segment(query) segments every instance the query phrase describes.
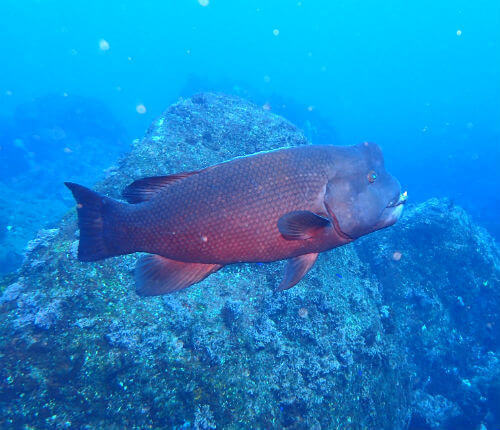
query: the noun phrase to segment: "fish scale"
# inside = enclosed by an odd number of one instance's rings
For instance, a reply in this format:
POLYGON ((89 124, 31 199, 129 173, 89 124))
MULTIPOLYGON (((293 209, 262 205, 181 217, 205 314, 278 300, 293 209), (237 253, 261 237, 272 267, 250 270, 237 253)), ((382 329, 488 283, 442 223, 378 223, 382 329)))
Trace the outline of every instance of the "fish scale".
POLYGON ((139 250, 160 255, 180 261, 201 262, 226 264, 239 261, 271 261, 287 258, 293 252, 317 249, 321 241, 311 241, 308 246, 285 240, 278 230, 277 221, 283 214, 295 210, 312 209, 313 197, 319 194, 327 181, 326 170, 320 167, 328 159, 327 153, 319 148, 304 147, 296 149, 315 149, 308 158, 303 156, 303 151, 295 150, 287 153, 271 152, 255 155, 251 163, 245 162, 250 158, 238 158, 188 177, 167 187, 154 199, 132 209, 125 223, 134 225, 140 233, 139 250), (310 169, 315 169, 317 173, 311 173, 310 169), (208 238, 204 243, 202 236, 208 238))

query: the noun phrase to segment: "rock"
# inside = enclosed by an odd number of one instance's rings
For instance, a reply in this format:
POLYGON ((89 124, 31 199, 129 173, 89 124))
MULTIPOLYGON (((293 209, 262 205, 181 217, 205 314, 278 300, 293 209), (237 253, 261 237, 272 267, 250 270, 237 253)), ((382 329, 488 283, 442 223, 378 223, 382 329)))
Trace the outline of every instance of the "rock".
POLYGON ((500 362, 490 360, 500 348, 500 253, 493 238, 484 230, 476 225, 465 211, 448 200, 432 199, 424 203, 407 209, 402 219, 392 228, 383 230, 359 240, 355 247, 360 258, 367 263, 382 285, 383 302, 391 308, 390 325, 403 343, 416 374, 412 389, 418 391, 418 396, 412 396, 416 416, 422 417, 422 399, 428 398, 441 409, 441 418, 437 419, 435 411, 425 418, 431 428, 456 428, 466 422, 468 428, 478 427, 488 414, 496 415, 495 428, 500 422, 498 404, 489 403, 488 399, 499 385, 494 378, 478 377, 486 373, 492 375, 500 373, 500 362), (401 253, 401 258, 396 260, 392 257, 395 252, 401 253), (444 425, 445 418, 452 421, 444 425))
MULTIPOLYGON (((74 213, 63 218, 48 246, 34 248, 20 270, 24 286, 14 305, 0 306, 0 379, 10 383, 0 385, 0 428, 59 428, 69 422, 74 428, 344 428, 348 427, 405 429, 410 422, 413 395, 418 389, 426 399, 430 388, 425 386, 422 362, 434 353, 440 365, 439 341, 447 348, 448 339, 418 341, 416 351, 410 351, 408 324, 426 324, 430 335, 435 335, 440 326, 426 317, 436 306, 438 282, 448 290, 455 279, 447 259, 433 266, 431 283, 426 267, 418 271, 411 261, 425 261, 421 253, 438 253, 445 235, 431 243, 412 237, 414 227, 420 235, 430 235, 455 221, 438 202, 415 207, 395 231, 383 231, 357 246, 347 246, 321 255, 303 282, 283 294, 274 291, 282 275, 283 263, 231 265, 184 291, 164 297, 142 298, 135 295, 131 270, 137 257, 132 255, 94 263, 80 263, 73 258, 76 222, 74 213), (398 262, 390 258, 389 251, 396 248, 403 254, 398 262), (411 300, 423 302, 422 311, 413 301, 409 311, 402 309, 411 300), (42 314, 49 323, 40 325, 42 314)), ((308 144, 302 133, 284 119, 238 98, 211 94, 201 94, 173 105, 153 124, 146 136, 118 165, 116 171, 97 186, 100 191, 117 198, 124 187, 136 178, 196 169, 257 150, 308 144)), ((448 249, 467 252, 465 265, 474 271, 470 279, 488 278, 489 298, 498 304, 498 260, 496 248, 486 245, 487 235, 476 230, 464 238, 465 227, 447 239, 448 249)), ((487 386, 496 363, 490 356, 470 385, 487 386)), ((473 328, 466 345, 480 351, 483 340, 495 346, 496 336, 472 338, 473 328)), ((442 394, 435 399, 467 412, 462 400, 442 394)), ((448 331, 457 327, 453 339, 468 331, 449 318, 448 331)), ((464 286, 459 291, 466 307, 474 296, 464 286)), ((494 319, 493 306, 483 308, 494 319)))
POLYGON ((7 286, 0 297, 0 304, 13 301, 17 299, 24 287, 23 283, 21 281, 17 281, 7 286))

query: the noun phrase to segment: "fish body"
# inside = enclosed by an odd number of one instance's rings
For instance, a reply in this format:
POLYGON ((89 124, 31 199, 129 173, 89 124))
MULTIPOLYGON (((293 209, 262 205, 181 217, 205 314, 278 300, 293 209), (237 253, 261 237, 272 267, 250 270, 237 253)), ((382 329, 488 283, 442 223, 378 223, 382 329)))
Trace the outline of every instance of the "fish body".
POLYGON ((286 259, 290 261, 280 289, 289 288, 299 281, 315 262, 318 253, 349 243, 359 236, 394 223, 400 215, 400 187, 396 180, 386 173, 378 146, 370 143, 349 147, 310 145, 259 153, 234 159, 198 171, 138 180, 125 189, 124 196, 129 203, 123 203, 99 195, 79 185, 67 183, 78 203, 80 232, 79 260, 90 261, 141 251, 152 254, 139 260, 136 272, 138 292, 144 295, 162 294, 184 288, 202 279, 225 265, 238 262, 267 262, 286 259), (370 210, 356 207, 357 199, 368 199, 370 210), (350 208, 375 212, 375 216, 349 211, 350 208), (377 175, 381 186, 369 178, 370 173, 377 175))

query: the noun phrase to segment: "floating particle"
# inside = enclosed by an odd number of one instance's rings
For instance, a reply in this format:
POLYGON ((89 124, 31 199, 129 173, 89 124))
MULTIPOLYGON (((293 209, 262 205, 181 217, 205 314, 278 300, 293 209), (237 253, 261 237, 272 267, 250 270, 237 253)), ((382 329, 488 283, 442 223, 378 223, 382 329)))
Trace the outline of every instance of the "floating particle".
POLYGON ((63 97, 68 97, 68 93, 66 92, 64 92, 63 95, 63 97))
POLYGON ((116 89, 116 91, 120 91, 118 92, 122 91, 122 87, 121 86, 117 86, 116 89))
POLYGON ((74 56, 78 54, 78 51, 77 50, 73 48, 73 49, 70 50, 70 54, 74 56))
POLYGON ((461 30, 457 30, 456 33, 457 36, 461 36, 462 35, 462 31, 461 30))
POLYGON ((102 51, 108 51, 110 48, 109 42, 107 40, 103 39, 102 38, 99 42, 99 49, 102 51))
POLYGON ((14 95, 13 94, 13 92, 9 90, 7 90, 6 92, 5 90, 5 95, 10 96, 14 95))
POLYGON ((198 2, 201 6, 205 7, 209 5, 209 0, 198 0, 198 2))
POLYGON ((267 102, 262 106, 263 110, 270 111, 271 109, 271 105, 267 102))
POLYGON ((64 147, 63 149, 64 153, 68 154, 72 153, 72 150, 68 147, 64 147))
POLYGON ((141 114, 145 114, 147 110, 144 104, 138 104, 136 107, 136 109, 137 113, 141 114))
POLYGON ((400 261, 402 257, 402 253, 399 251, 395 251, 392 255, 392 259, 395 261, 400 261))
POLYGON ((134 59, 130 56, 127 57, 128 61, 132 61, 134 59))
POLYGON ((270 83, 271 79, 270 76, 266 75, 265 75, 263 79, 265 83, 270 83))
POLYGON ((186 52, 187 55, 190 55, 191 54, 191 50, 189 49, 187 49, 186 52))
POLYGON ((314 106, 311 105, 307 107, 307 109, 310 113, 311 112, 314 110, 314 106))
POLYGON ((320 69, 321 72, 326 72, 327 68, 326 66, 322 66, 320 69))
POLYGON ((274 29, 273 31, 273 35, 276 36, 278 36, 280 33, 279 29, 274 29))
POLYGON ((308 316, 308 309, 304 307, 303 307, 298 310, 298 315, 302 318, 307 318, 308 316))

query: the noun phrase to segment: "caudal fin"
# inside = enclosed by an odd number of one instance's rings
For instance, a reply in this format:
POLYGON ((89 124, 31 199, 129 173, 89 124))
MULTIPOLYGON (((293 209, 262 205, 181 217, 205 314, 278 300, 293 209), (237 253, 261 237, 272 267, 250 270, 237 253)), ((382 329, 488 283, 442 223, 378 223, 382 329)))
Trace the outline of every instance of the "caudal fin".
POLYGON ((80 236, 78 252, 78 259, 81 261, 96 261, 109 257, 127 253, 120 250, 118 241, 113 240, 113 222, 122 204, 116 201, 75 183, 65 182, 65 184, 71 191, 77 203, 78 223, 80 231, 80 236))

